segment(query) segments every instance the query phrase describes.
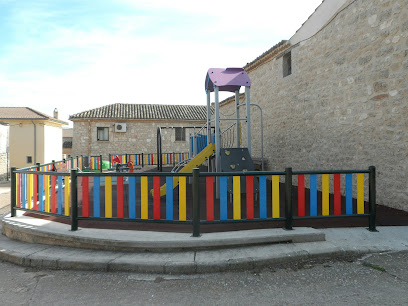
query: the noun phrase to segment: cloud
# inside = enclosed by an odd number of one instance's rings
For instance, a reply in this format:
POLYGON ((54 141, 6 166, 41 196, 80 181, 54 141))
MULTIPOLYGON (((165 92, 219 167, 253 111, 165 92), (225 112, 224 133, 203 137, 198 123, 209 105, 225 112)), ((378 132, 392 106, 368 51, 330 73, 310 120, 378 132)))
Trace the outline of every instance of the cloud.
POLYGON ((212 67, 241 67, 254 59, 282 39, 288 39, 321 1, 314 1, 315 5, 311 5, 311 1, 283 2, 245 1, 208 1, 199 6, 193 1, 136 1, 122 0, 118 6, 114 1, 86 2, 75 2, 76 6, 62 7, 51 1, 41 1, 36 6, 18 7, 12 2, 11 13, 3 18, 3 28, 11 28, 14 35, 6 40, 0 50, 0 106, 16 105, 32 107, 49 114, 57 106, 62 120, 67 120, 68 115, 108 104, 118 103, 205 104, 204 83, 206 71, 212 67), (289 16, 297 16, 300 5, 307 6, 309 13, 296 23, 290 20, 289 16))

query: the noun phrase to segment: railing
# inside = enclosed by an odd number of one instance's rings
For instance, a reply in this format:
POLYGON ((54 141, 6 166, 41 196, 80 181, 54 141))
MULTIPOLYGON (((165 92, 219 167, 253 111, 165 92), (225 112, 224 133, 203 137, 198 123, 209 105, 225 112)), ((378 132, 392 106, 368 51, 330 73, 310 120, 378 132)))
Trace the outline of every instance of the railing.
POLYGON ((152 222, 193 224, 193 236, 200 236, 200 225, 211 223, 278 221, 285 222, 285 229, 292 229, 293 221, 306 219, 329 218, 368 217, 369 231, 375 231, 376 207, 376 194, 375 167, 371 167, 367 170, 333 171, 293 171, 289 168, 282 172, 210 173, 200 173, 197 168, 191 173, 101 173, 79 172, 74 169, 66 173, 36 171, 27 168, 17 170, 11 167, 11 213, 13 217, 18 209, 43 214, 70 218, 72 231, 78 229, 78 220, 115 220, 135 222, 152 222), (217 200, 214 190, 218 180, 220 187, 220 194, 217 200), (292 186, 293 177, 297 178, 298 186, 292 186), (368 203, 364 195, 368 187, 368 203), (192 184, 188 183, 187 177, 192 177, 192 184), (166 196, 160 196, 164 189, 166 196))

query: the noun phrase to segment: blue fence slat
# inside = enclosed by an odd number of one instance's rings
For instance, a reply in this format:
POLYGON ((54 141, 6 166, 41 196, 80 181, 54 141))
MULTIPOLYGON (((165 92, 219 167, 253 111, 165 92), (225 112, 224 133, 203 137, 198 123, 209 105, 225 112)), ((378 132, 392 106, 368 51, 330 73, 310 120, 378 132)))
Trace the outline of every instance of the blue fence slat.
POLYGON ((346 214, 350 215, 353 214, 352 195, 353 191, 352 180, 352 174, 346 174, 346 214))
POLYGON ((317 216, 317 176, 315 175, 310 175, 310 216, 317 216))
POLYGON ((220 220, 226 220, 228 219, 227 212, 227 177, 223 176, 218 178, 220 179, 220 220))
POLYGON ((132 219, 136 219, 136 177, 132 176, 130 177, 129 178, 129 218, 132 219))
POLYGON ((95 176, 94 179, 94 187, 93 194, 94 200, 93 204, 94 208, 94 217, 100 217, 101 206, 100 199, 100 177, 95 176))
POLYGON ((266 182, 266 176, 259 176, 259 201, 260 218, 262 219, 266 219, 267 217, 267 201, 266 182))
POLYGON ((44 211, 44 197, 43 180, 43 175, 39 175, 38 177, 38 181, 39 199, 39 209, 40 211, 44 211))
POLYGON ((173 220, 173 177, 168 177, 170 176, 166 177, 166 219, 169 220, 173 220))
POLYGON ((63 177, 62 176, 58 176, 57 180, 58 186, 58 211, 57 213, 61 215, 63 214, 63 179, 62 181, 63 177))

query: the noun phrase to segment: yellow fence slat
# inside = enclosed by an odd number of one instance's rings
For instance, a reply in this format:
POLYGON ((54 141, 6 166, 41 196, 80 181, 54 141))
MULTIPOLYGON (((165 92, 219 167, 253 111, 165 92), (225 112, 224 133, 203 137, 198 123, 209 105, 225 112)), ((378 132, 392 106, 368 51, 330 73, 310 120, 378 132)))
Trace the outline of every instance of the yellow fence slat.
POLYGON ((64 178, 65 184, 65 188, 64 186, 65 194, 65 205, 64 212, 65 216, 69 216, 70 214, 70 178, 69 176, 65 176, 65 180, 64 178))
POLYGON ((105 217, 108 218, 112 218, 112 177, 108 176, 106 176, 105 179, 105 217))
POLYGON ((279 218, 280 216, 280 204, 279 185, 279 175, 272 175, 272 218, 279 218))
POLYGON ((180 177, 179 180, 179 220, 182 221, 186 221, 186 177, 180 177))
POLYGON ((329 175, 327 174, 323 174, 322 177, 322 215, 325 216, 329 215, 329 175))
POLYGON ((142 177, 141 178, 141 219, 148 219, 148 178, 144 176, 142 177))
POLYGON ((50 212, 50 176, 48 175, 44 175, 44 183, 45 201, 45 212, 50 212))
POLYGON ((241 195, 240 180, 240 176, 233 176, 233 216, 234 220, 240 220, 241 218, 241 195))
POLYGON ((357 176, 357 214, 364 214, 364 174, 362 173, 358 173, 357 176))
POLYGON ((28 174, 28 185, 27 183, 28 190, 27 207, 28 209, 32 209, 33 208, 32 206, 33 188, 33 176, 32 174, 28 174))

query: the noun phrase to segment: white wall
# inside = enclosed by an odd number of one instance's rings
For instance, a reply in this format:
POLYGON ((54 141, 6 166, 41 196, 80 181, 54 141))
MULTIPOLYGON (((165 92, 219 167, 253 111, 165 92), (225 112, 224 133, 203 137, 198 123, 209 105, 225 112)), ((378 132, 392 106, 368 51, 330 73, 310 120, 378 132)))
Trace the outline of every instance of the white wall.
POLYGON ((62 127, 46 126, 48 125, 44 126, 44 163, 48 163, 54 160, 58 161, 62 159, 62 127))
POLYGON ((316 10, 295 34, 289 40, 290 44, 294 45, 301 41, 309 38, 317 33, 335 14, 345 3, 351 0, 324 0, 320 6, 316 10))

